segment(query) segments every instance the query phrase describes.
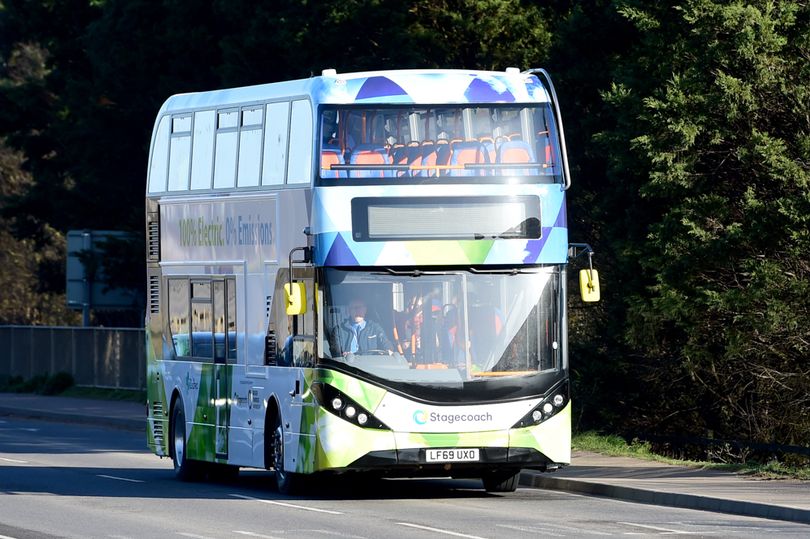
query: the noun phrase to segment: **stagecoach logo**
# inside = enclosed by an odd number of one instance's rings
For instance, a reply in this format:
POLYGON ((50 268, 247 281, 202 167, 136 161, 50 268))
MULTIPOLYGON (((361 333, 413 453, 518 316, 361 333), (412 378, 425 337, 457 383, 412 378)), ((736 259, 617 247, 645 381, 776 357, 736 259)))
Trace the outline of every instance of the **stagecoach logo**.
POLYGON ((185 378, 185 382, 187 390, 195 390, 199 389, 199 384, 197 380, 196 380, 187 373, 185 378))
POLYGON ((491 422, 494 418, 489 412, 483 413, 444 413, 432 412, 428 413, 423 410, 416 410, 413 415, 414 422, 419 425, 424 425, 429 422, 434 423, 451 425, 457 423, 464 423, 491 422))

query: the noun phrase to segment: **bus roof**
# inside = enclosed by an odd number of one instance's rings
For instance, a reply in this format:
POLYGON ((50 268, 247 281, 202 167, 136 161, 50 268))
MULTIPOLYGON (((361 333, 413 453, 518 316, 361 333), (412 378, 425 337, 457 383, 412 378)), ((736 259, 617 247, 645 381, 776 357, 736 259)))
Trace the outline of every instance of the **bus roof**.
POLYGON ((174 95, 165 102, 159 115, 203 108, 216 108, 239 104, 279 99, 308 97, 315 104, 432 104, 499 103, 549 103, 548 93, 536 76, 521 73, 516 69, 509 69, 505 72, 460 70, 395 70, 339 74, 332 70, 324 70, 323 75, 304 79, 229 89, 174 95))

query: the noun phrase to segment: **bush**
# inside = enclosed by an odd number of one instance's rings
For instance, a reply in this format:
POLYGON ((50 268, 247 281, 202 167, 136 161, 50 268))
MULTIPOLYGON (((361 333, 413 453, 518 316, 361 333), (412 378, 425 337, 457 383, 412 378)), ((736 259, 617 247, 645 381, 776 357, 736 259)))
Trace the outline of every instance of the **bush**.
POLYGON ((41 388, 42 389, 38 392, 44 395, 58 395, 74 385, 74 377, 69 373, 63 372, 59 372, 47 378, 41 388))
POLYGON ((0 378, 0 391, 4 392, 19 393, 34 393, 46 395, 58 395, 74 385, 74 380, 71 374, 64 372, 60 372, 49 376, 44 374, 35 376, 29 380, 25 380, 22 376, 11 376, 5 375, 0 378))

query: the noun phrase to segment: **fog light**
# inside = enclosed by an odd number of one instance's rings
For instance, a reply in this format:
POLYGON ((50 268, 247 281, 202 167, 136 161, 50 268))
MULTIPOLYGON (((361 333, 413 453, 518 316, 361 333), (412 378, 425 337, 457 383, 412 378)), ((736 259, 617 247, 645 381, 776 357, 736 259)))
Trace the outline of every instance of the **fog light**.
POLYGON ((547 415, 548 414, 552 413, 553 409, 553 405, 551 403, 547 402, 543 405, 543 413, 544 411, 547 415))
POLYGON ((342 409, 343 404, 342 400, 338 397, 335 397, 331 402, 333 409, 338 410, 342 409))
POLYGON ((368 420, 368 416, 364 413, 360 413, 357 417, 357 420, 360 425, 362 425, 366 424, 368 420))
POLYGON ((559 407, 563 405, 565 399, 564 398, 561 394, 558 394, 553 397, 553 402, 554 406, 559 407))
POLYGON ((356 409, 352 406, 347 406, 345 410, 345 414, 348 418, 352 418, 354 417, 356 413, 356 409))
POLYGON ((532 418, 535 422, 539 423, 542 419, 542 413, 538 410, 534 410, 532 413, 532 418))

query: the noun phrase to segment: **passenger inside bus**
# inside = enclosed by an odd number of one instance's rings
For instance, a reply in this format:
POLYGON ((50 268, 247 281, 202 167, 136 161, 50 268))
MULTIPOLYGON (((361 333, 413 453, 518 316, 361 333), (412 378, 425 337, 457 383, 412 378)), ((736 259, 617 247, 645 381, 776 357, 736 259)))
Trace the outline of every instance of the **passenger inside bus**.
POLYGON ((355 354, 374 354, 381 355, 385 354, 393 355, 394 347, 380 324, 372 320, 366 319, 367 307, 363 299, 352 299, 348 305, 349 318, 344 320, 331 330, 329 337, 330 354, 334 357, 344 357, 355 354))

